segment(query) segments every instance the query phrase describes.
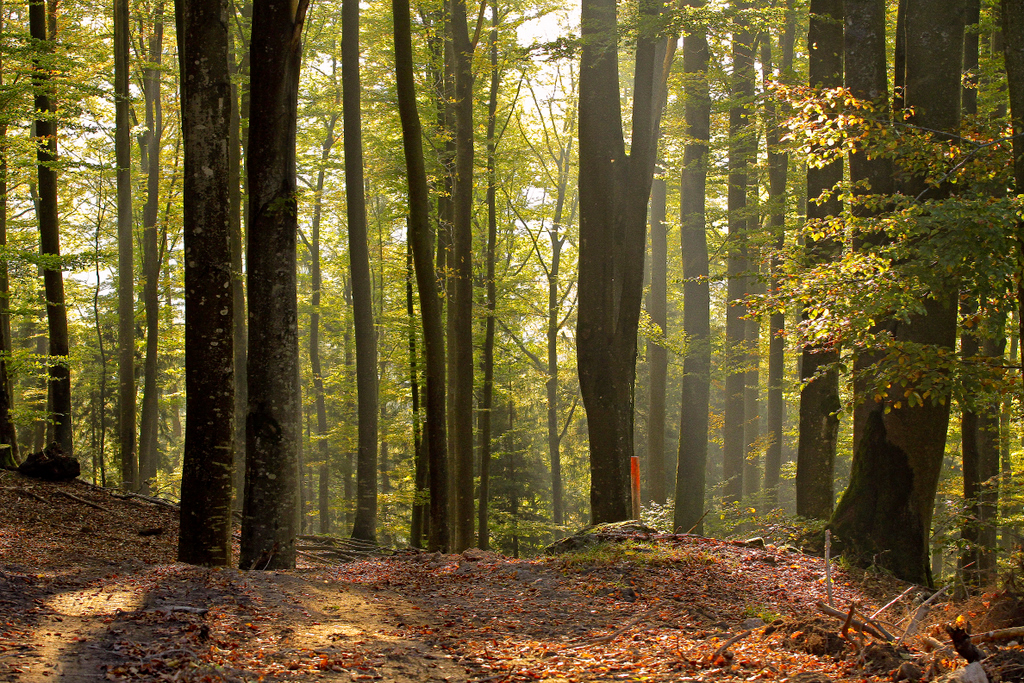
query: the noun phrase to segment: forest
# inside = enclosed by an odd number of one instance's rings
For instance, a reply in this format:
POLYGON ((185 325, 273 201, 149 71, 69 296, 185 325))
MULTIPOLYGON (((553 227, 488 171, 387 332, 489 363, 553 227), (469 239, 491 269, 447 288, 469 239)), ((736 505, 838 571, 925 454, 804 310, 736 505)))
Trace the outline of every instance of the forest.
POLYGON ((588 524, 640 519, 663 531, 725 537, 767 529, 797 529, 850 560, 925 585, 957 576, 967 587, 987 584, 1021 539, 1024 456, 1021 371, 1024 286, 1024 3, 1019 0, 679 0, 581 0, 578 6, 540 0, 293 1, 6 0, 0 10, 0 465, 13 469, 32 453, 61 451, 80 462, 81 478, 100 486, 181 502, 180 560, 206 566, 293 568, 297 535, 349 536, 366 542, 457 552, 474 547, 524 558, 588 524), (231 528, 240 517, 240 557, 231 557, 231 528), (632 493, 633 462, 639 465, 639 495, 632 493))

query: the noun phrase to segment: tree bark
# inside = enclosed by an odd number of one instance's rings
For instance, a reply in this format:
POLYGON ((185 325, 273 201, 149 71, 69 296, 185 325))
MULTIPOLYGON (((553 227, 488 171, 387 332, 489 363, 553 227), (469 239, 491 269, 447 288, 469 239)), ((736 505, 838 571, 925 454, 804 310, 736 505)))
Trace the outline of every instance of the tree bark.
POLYGON ((395 41, 395 67, 399 113, 401 119, 409 198, 409 230, 419 295, 424 341, 427 422, 425 428, 428 445, 430 496, 429 534, 428 549, 446 551, 449 546, 448 523, 447 448, 444 349, 441 309, 433 262, 433 248, 429 220, 429 192, 422 149, 421 128, 416 102, 409 0, 392 0, 395 41))
POLYGON ((751 124, 748 108, 752 105, 754 90, 754 36, 744 18, 735 18, 732 41, 731 105, 729 115, 729 166, 727 203, 729 231, 728 235, 725 364, 725 404, 723 434, 723 498, 725 502, 737 502, 742 498, 746 456, 744 434, 747 351, 745 315, 748 311, 743 299, 747 296, 750 264, 747 257, 748 189, 748 175, 756 150, 756 133, 751 124))
POLYGON ((231 562, 230 515, 233 451, 233 375, 232 316, 228 152, 231 102, 228 62, 228 1, 179 0, 176 4, 182 97, 182 125, 184 140, 184 218, 186 419, 178 560, 208 566, 227 566, 231 562))
MULTIPOLYGON (((676 531, 702 533, 707 459, 711 358, 709 268, 705 203, 708 162, 711 105, 707 75, 709 49, 705 27, 697 27, 685 36, 683 43, 683 64, 686 77, 685 96, 685 119, 689 142, 685 146, 680 191, 680 220, 684 286, 683 331, 689 341, 683 361, 682 396, 676 480, 674 526, 676 531)), ((689 6, 703 6, 703 1, 691 2, 689 6)))
MULTIPOLYGON (((633 400, 638 322, 642 295, 647 203, 654 170, 658 113, 654 104, 656 36, 652 30, 641 30, 637 37, 630 155, 625 154, 621 116, 617 56, 618 31, 615 0, 584 0, 581 9, 581 33, 583 41, 580 71, 579 136, 580 167, 588 170, 579 178, 580 234, 577 334, 578 368, 582 397, 587 412, 590 449, 592 522, 599 523, 626 520, 631 514, 628 467, 633 450, 633 400)), ((642 0, 639 15, 647 21, 661 13, 659 0, 642 0)))
POLYGON ((118 392, 119 402, 118 421, 122 474, 122 487, 129 491, 146 490, 139 476, 139 464, 136 448, 136 395, 134 357, 135 352, 134 287, 135 276, 133 258, 134 235, 133 224, 131 164, 131 124, 129 120, 128 62, 129 54, 128 0, 114 0, 114 80, 115 102, 115 139, 118 245, 118 392))
MULTIPOLYGON (((667 350, 663 340, 648 341, 647 352, 650 379, 648 421, 648 477, 650 501, 663 506, 667 497, 665 463, 665 405, 668 361, 667 350)), ((667 190, 664 178, 657 178, 652 183, 650 224, 651 228, 651 284, 647 307, 648 313, 663 335, 667 335, 667 261, 668 257, 666 211, 667 190)))
POLYGON ((154 14, 153 32, 149 37, 148 65, 144 74, 147 129, 140 142, 147 180, 147 195, 143 213, 143 296, 146 320, 146 346, 143 400, 140 431, 139 465, 141 489, 148 492, 157 472, 158 399, 159 395, 158 376, 159 318, 160 311, 159 282, 161 259, 157 226, 159 205, 160 155, 162 135, 161 72, 163 29, 163 2, 158 2, 154 14))
POLYGON ((360 102, 359 47, 359 0, 343 0, 342 70, 344 147, 349 250, 356 349, 356 372, 358 415, 358 444, 356 490, 356 512, 352 533, 353 538, 369 541, 376 541, 377 507, 377 472, 378 392, 376 331, 374 324, 371 275, 370 271, 364 189, 360 102))
MULTIPOLYGON (((0 262, 0 467, 5 468, 18 466, 18 444, 15 426, 11 418, 12 400, 13 396, 8 364, 12 350, 12 343, 10 323, 10 293, 7 261, 0 262)), ((0 125, 0 247, 7 246, 8 141, 7 134, 7 124, 0 125)), ((4 4, 0 0, 0 36, 4 30, 4 4)), ((3 56, 0 53, 0 87, 3 86, 4 67, 3 56)))
MULTIPOLYGON (((1007 78, 1013 139, 1012 144, 1014 164, 1015 193, 1019 195, 1024 193, 1024 37, 1024 5, 1017 0, 1002 0, 1001 6, 1004 60, 1007 78)), ((1018 292, 1018 337, 1022 340, 1020 344, 1020 357, 1024 364, 1024 321, 1024 282, 1019 279, 1018 292)), ((1016 227, 1017 233, 1019 267, 1024 275, 1024 221, 1019 221, 1016 227)))
MULTIPOLYGON (((855 450, 850 483, 834 513, 830 525, 843 552, 854 561, 872 562, 892 571, 898 578, 921 583, 931 583, 928 544, 936 489, 943 459, 950 405, 927 402, 919 407, 888 405, 889 412, 878 411, 871 413, 855 450)), ((962 3, 946 0, 927 4, 907 3, 904 34, 897 36, 898 41, 905 41, 905 105, 915 111, 911 123, 924 128, 954 134, 959 127, 964 17, 962 3)), ((926 312, 894 325, 895 341, 947 347, 950 354, 955 344, 957 309, 953 292, 939 291, 923 303, 926 312)), ((924 193, 924 178, 911 178, 902 189, 909 197, 924 193)), ((946 190, 940 188, 927 194, 940 197, 946 190)))
MULTIPOLYGON (((797 464, 796 494, 798 515, 815 519, 827 519, 832 512, 834 504, 833 477, 839 425, 838 413, 840 409, 838 373, 833 364, 839 359, 837 350, 821 345, 812 345, 802 351, 801 378, 805 385, 801 388, 797 464)), ((824 89, 841 87, 843 83, 843 0, 815 0, 811 2, 808 42, 812 47, 809 56, 809 82, 811 87, 824 89)), ((843 161, 839 159, 819 168, 807 167, 807 221, 826 220, 840 213, 841 205, 833 187, 843 179, 843 161), (828 199, 817 199, 826 192, 828 199)), ((813 263, 823 263, 832 258, 838 246, 829 239, 809 240, 807 247, 808 255, 813 263)))
POLYGON ((247 253, 249 305, 248 387, 249 395, 246 441, 246 492, 243 509, 240 567, 270 569, 295 567, 298 444, 301 439, 297 317, 296 262, 297 215, 295 161, 297 95, 301 52, 301 32, 308 4, 305 0, 289 5, 260 0, 254 3, 251 44, 251 80, 260 86, 252 90, 247 161, 250 227, 247 253))

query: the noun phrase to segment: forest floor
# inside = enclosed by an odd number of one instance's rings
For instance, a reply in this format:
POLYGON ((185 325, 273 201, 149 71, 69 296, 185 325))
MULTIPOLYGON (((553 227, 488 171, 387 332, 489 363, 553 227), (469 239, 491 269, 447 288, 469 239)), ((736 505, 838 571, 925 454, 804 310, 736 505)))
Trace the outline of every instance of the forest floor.
MULTIPOLYGON (((950 648, 924 653, 949 641, 937 625, 1005 601, 996 593, 966 604, 938 604, 925 628, 897 650, 853 631, 844 640, 841 620, 824 615, 815 604, 826 596, 823 560, 788 547, 687 536, 656 535, 601 549, 523 561, 474 549, 461 555, 409 553, 337 564, 312 564, 290 571, 209 570, 176 563, 177 521, 174 509, 76 482, 52 484, 0 471, 0 681, 394 681, 398 682, 739 681, 773 680, 800 683, 930 678, 964 664, 950 648)), ((871 573, 835 568, 832 584, 836 608, 868 614, 912 587, 871 573)), ((880 617, 898 637, 906 629, 907 617, 927 591, 914 588, 880 617)), ((1024 680, 1024 655, 1012 646, 1001 651, 1005 664, 989 673, 992 680, 1024 680)), ((989 627, 1013 625, 1006 619, 989 627)))

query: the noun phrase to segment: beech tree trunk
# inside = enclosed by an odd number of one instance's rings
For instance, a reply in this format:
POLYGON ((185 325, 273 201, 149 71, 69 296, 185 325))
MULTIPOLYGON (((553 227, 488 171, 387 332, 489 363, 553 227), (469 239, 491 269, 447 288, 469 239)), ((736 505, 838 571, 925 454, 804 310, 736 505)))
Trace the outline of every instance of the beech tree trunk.
MULTIPOLYGON (((665 406, 668 360, 667 350, 663 340, 648 341, 647 354, 650 378, 648 421, 648 469, 649 495, 651 501, 663 505, 667 499, 665 463, 665 406)), ((647 306, 648 313, 663 335, 667 335, 667 261, 668 257, 666 211, 667 190, 664 178, 657 178, 652 183, 650 224, 651 228, 651 283, 647 306)))
POLYGON ((343 0, 342 70, 344 147, 349 250, 356 349, 356 374, 358 413, 358 445, 356 483, 356 512, 352 533, 353 538, 369 541, 376 541, 377 507, 377 441, 378 423, 377 350, 373 311, 372 286, 367 239, 367 227, 364 192, 360 97, 359 54, 359 0, 343 0))
MULTIPOLYGON (((801 390, 796 488, 797 514, 806 518, 827 519, 832 512, 834 504, 833 477, 839 425, 838 413, 840 409, 838 371, 832 366, 838 359, 838 351, 824 346, 809 346, 802 351, 801 378, 805 384, 801 390)), ((814 46, 809 55, 809 84, 815 88, 835 88, 843 85, 843 0, 811 0, 808 44, 814 46)), ((839 159, 820 168, 807 167, 807 221, 824 220, 839 214, 841 207, 837 194, 831 189, 843 178, 843 162, 839 159), (823 201, 818 198, 828 192, 828 198, 823 201)), ((813 263, 828 262, 839 246, 827 239, 809 240, 807 246, 808 255, 813 263)))
MULTIPOLYGON (((1018 195, 1024 193, 1024 37, 1024 5, 1018 0, 1002 0, 1001 7, 1002 15, 1003 51, 1008 87, 1013 136, 1012 147, 1013 151, 1015 190, 1018 195)), ((1018 288, 1018 338, 1022 340, 1020 344, 1020 357, 1024 364, 1024 280, 1020 280, 1018 288)), ((1022 275, 1024 275, 1024 221, 1017 223, 1018 258, 1022 275)))
MULTIPOLYGON (((42 0, 32 0, 29 5, 30 36, 40 44, 33 58, 34 107, 36 116, 38 213, 41 255, 60 259, 59 221, 57 198, 57 140, 56 111, 50 96, 49 60, 56 37, 56 3, 52 2, 48 5, 42 0)), ((73 455, 73 440, 68 326, 61 266, 42 267, 48 331, 48 410, 51 423, 47 431, 52 441, 56 441, 68 455, 73 455)))
MULTIPOLYGON (((944 453, 949 414, 949 402, 939 406, 928 401, 916 407, 891 405, 889 412, 871 412, 855 449, 850 482, 830 522, 840 549, 853 561, 874 563, 893 572, 899 578, 920 583, 931 583, 928 543, 936 491, 944 453)), ((905 105, 915 111, 910 123, 931 130, 955 134, 959 127, 964 16, 962 3, 951 0, 924 4, 906 3, 905 31, 896 37, 898 42, 905 41, 905 105)), ((957 311, 955 292, 940 290, 923 303, 925 312, 893 325, 895 341, 947 347, 950 354, 955 344, 957 311)), ((911 178, 901 189, 910 196, 917 196, 925 190, 924 178, 911 178)), ((931 197, 939 197, 949 189, 937 188, 924 194, 931 197)))
POLYGON ((301 439, 296 283, 296 247, 297 221, 295 159, 297 94, 301 53, 301 33, 308 2, 303 0, 291 5, 259 0, 254 3, 250 55, 251 81, 260 85, 252 90, 247 161, 250 227, 247 253, 249 306, 248 389, 246 492, 243 509, 240 567, 260 569, 293 568, 295 563, 296 510, 298 503, 298 445, 301 439))
POLYGON ((227 22, 229 7, 228 1, 180 0, 176 3, 176 20, 181 73, 184 168, 185 347, 186 417, 178 560, 208 566, 230 565, 231 495, 233 456, 233 413, 234 405, 231 272, 228 139, 231 109, 227 22))
POLYGON ((445 552, 449 546, 448 521, 448 484, 444 346, 441 312, 433 261, 433 248, 429 220, 429 192, 422 149, 421 127, 416 101, 409 0, 392 0, 395 42, 395 67, 399 113, 401 118, 409 197, 409 230, 418 290, 424 339, 426 398, 426 430, 429 464, 429 533, 428 550, 445 552))
POLYGON ((148 41, 149 55, 144 75, 147 129, 140 142, 147 182, 147 194, 143 214, 143 294, 146 322, 146 341, 143 400, 140 431, 139 465, 141 490, 149 491, 157 472, 157 459, 158 401, 159 397, 158 376, 159 318, 160 311, 159 290, 161 258, 157 225, 159 205, 160 159, 162 133, 161 72, 163 33, 163 2, 158 2, 154 14, 154 25, 148 41))
MULTIPOLYGON (((0 264, 0 468, 16 467, 18 463, 18 444, 15 426, 11 418, 12 398, 11 382, 8 365, 12 350, 12 341, 10 323, 10 296, 8 270, 7 262, 3 260, 0 264)), ((7 246, 8 139, 6 123, 0 123, 0 247, 7 246)), ((0 0, 0 36, 4 29, 4 4, 0 0)), ((3 86, 4 67, 3 56, 0 53, 0 87, 3 86)))
MULTIPOLYGON (((683 330, 689 341, 683 361, 682 396, 675 493, 674 527, 677 532, 702 531, 707 460, 711 358, 709 269, 705 204, 711 105, 707 75, 709 49, 705 27, 698 27, 685 35, 683 43, 683 64, 686 77, 685 94, 685 121, 689 141, 685 147, 680 190, 680 224, 684 285, 683 330)), ((701 1, 689 3, 691 7, 705 4, 701 1)))
POLYGON ((134 287, 135 276, 133 258, 134 237, 133 224, 131 164, 131 123, 129 119, 128 63, 129 53, 128 0, 114 0, 114 50, 115 140, 118 243, 118 395, 119 400, 118 423, 122 471, 122 489, 130 491, 148 491, 140 477, 136 445, 136 395, 134 357, 135 352, 134 287))
MULTIPOLYGON (((615 0, 583 0, 581 11, 581 33, 583 41, 580 72, 579 137, 580 167, 588 170, 579 177, 580 235, 577 334, 578 368, 582 397, 587 414, 590 449, 592 523, 620 521, 630 518, 629 464, 633 451, 633 401, 638 323, 642 296, 647 204, 654 170, 658 116, 653 96, 657 71, 655 57, 657 37, 651 29, 639 31, 635 55, 634 96, 630 155, 626 155, 622 128, 617 57, 618 30, 615 0)), ((649 20, 661 13, 660 0, 643 0, 640 4, 640 16, 649 20)))

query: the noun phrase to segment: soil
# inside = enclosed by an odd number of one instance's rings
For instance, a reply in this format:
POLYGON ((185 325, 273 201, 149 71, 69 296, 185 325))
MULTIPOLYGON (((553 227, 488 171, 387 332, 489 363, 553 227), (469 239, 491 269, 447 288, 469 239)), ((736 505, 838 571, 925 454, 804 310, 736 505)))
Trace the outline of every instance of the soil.
MULTIPOLYGON (((728 542, 694 536, 647 533, 608 556, 576 554, 523 560, 474 549, 460 555, 408 552, 331 563, 305 553, 301 567, 291 571, 210 570, 176 563, 177 511, 163 503, 115 493, 80 482, 46 483, 9 472, 0 473, 0 681, 446 681, 503 682, 550 681, 853 681, 894 679, 901 666, 915 659, 930 678, 959 665, 950 649, 924 654, 924 641, 912 636, 898 649, 853 632, 841 635, 842 622, 821 613, 814 604, 826 599, 824 560, 788 548, 753 542, 728 542)), ((908 587, 872 573, 831 568, 835 608, 869 614, 908 587)), ((881 617, 890 631, 901 634, 923 590, 913 590, 881 617)), ((1019 648, 1004 648, 991 669, 1007 682, 1021 669, 1019 648)), ((964 605, 940 608, 935 621, 948 620, 964 605)))

